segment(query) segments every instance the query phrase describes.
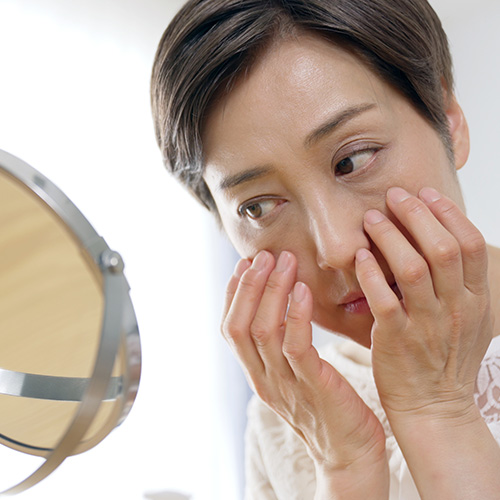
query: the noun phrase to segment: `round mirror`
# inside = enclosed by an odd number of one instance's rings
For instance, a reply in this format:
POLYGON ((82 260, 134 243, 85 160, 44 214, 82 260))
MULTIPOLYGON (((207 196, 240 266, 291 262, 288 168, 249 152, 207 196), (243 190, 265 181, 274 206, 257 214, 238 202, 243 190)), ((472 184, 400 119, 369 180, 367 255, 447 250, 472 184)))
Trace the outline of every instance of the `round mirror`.
POLYGON ((30 166, 10 154, 0 151, 0 443, 15 450, 45 458, 43 464, 26 479, 0 494, 14 494, 25 490, 47 476, 68 456, 86 451, 98 443, 126 417, 134 401, 139 382, 141 363, 139 334, 120 255, 112 251, 68 198, 50 181, 30 166))

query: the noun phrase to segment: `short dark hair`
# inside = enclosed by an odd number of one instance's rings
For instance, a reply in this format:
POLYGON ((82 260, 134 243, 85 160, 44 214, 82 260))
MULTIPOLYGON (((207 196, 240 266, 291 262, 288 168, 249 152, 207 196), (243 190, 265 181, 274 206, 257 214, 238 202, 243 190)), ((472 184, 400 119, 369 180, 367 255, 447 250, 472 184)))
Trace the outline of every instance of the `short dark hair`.
POLYGON ((214 200, 202 177, 204 168, 202 134, 204 120, 211 104, 242 73, 249 70, 256 56, 276 38, 292 28, 320 35, 355 50, 384 80, 398 89, 439 133, 452 158, 451 144, 445 110, 445 100, 453 91, 452 63, 447 38, 439 19, 427 0, 189 0, 170 23, 162 37, 156 55, 152 72, 151 97, 156 136, 166 166, 207 208, 217 214, 214 200))

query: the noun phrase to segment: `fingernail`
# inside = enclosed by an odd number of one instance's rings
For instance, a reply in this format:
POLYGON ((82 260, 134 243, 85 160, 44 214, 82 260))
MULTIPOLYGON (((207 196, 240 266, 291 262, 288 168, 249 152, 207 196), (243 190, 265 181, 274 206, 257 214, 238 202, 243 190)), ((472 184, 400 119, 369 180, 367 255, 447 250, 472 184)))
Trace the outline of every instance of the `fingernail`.
POLYGON ((358 262, 362 262, 366 260, 370 257, 370 253, 367 249, 363 248, 360 248, 356 253, 356 261, 358 262))
POLYGON ((376 224, 386 219, 386 218, 380 211, 372 209, 373 210, 368 210, 365 214, 365 221, 369 223, 370 224, 376 224))
POLYGON ((268 259, 268 255, 267 252, 263 251, 258 254, 253 261, 252 266, 253 269, 259 271, 263 269, 266 265, 268 259))
POLYGON ((234 274, 238 279, 241 278, 242 274, 248 269, 249 265, 250 264, 248 259, 242 259, 240 260, 239 260, 235 267, 234 274))
POLYGON ((298 303, 299 303, 305 298, 306 292, 306 286, 305 284, 301 282, 297 282, 294 287, 293 292, 293 300, 298 303))
POLYGON ((426 187, 421 190, 419 194, 420 198, 425 202, 429 204, 434 202, 440 199, 441 197, 440 193, 436 190, 433 188, 426 187))
POLYGON ((395 203, 399 203, 405 200, 410 197, 409 193, 405 190, 401 188, 397 187, 394 187, 389 189, 387 194, 389 199, 395 203))
POLYGON ((289 262, 289 253, 285 251, 280 254, 276 267, 276 271, 279 272, 283 272, 288 268, 289 262))

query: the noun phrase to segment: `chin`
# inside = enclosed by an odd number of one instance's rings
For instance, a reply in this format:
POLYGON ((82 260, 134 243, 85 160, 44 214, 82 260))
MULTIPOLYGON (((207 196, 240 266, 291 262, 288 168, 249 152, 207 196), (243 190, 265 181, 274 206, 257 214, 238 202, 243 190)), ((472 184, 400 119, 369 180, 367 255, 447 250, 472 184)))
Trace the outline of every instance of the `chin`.
POLYGON ((371 333, 373 322, 373 317, 370 315, 366 317, 353 318, 349 321, 334 321, 330 318, 319 318, 314 320, 314 323, 324 330, 340 336, 346 338, 350 339, 366 348, 371 348, 371 333))

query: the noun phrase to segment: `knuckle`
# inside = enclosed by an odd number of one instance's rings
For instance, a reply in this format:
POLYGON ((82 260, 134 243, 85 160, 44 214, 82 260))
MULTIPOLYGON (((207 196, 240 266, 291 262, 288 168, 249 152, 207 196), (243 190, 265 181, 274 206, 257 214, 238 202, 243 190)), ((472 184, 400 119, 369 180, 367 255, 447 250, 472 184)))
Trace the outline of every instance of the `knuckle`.
POLYGON ((295 362, 299 362, 305 356, 305 352, 303 348, 298 344, 294 342, 286 341, 286 339, 283 343, 282 350, 284 356, 290 361, 295 362))
POLYGON ((482 234, 478 231, 474 231, 473 233, 469 235, 465 239, 463 243, 463 251, 468 257, 477 258, 483 258, 486 254, 486 242, 482 234))
POLYGON ((428 267, 426 263, 423 259, 415 259, 412 261, 408 262, 401 274, 401 278, 403 279, 405 283, 416 286, 420 284, 427 277, 428 271, 428 267))
POLYGON ((266 345, 269 341, 270 337, 270 332, 268 326, 264 322, 256 320, 252 324, 250 329, 250 333, 252 337, 258 346, 266 345))
POLYGON ((451 218, 455 217, 457 214, 461 214, 462 212, 461 211, 454 202, 449 199, 445 198, 441 198, 439 202, 439 211, 441 212, 444 217, 451 218))
POLYGON ((259 283, 259 273, 252 269, 250 269, 246 272, 245 272, 240 281, 239 287, 242 292, 252 292, 256 287, 259 283))
POLYGON ((378 270, 371 267, 369 268, 364 269, 360 272, 360 276, 362 280, 367 281, 377 280, 379 276, 379 272, 378 270))
POLYGON ((230 319, 226 319, 221 326, 221 331, 224 338, 229 341, 230 340, 236 343, 242 338, 245 334, 244 330, 236 323, 230 319))
POLYGON ((447 239, 439 242, 435 245, 434 252, 434 257, 438 263, 444 266, 455 264, 460 260, 461 255, 460 248, 458 244, 455 240, 447 239))
POLYGON ((423 203, 413 197, 409 198, 403 202, 403 206, 407 213, 418 217, 422 216, 422 215, 427 209, 423 204, 423 203))
POLYGON ((274 279, 271 277, 267 282, 265 287, 267 291, 272 292, 270 293, 280 292, 282 289, 282 285, 279 280, 274 279))
POLYGON ((384 237, 389 235, 394 232, 394 228, 393 223, 388 220, 385 220, 376 225, 376 230, 379 236, 380 237, 384 237))
POLYGON ((388 318, 392 317, 399 312, 401 306, 398 298, 397 297, 391 298, 393 297, 388 297, 381 300, 377 305, 377 315, 383 318, 388 318))
POLYGON ((288 310, 287 315, 287 323, 297 324, 301 323, 301 321, 302 317, 300 312, 291 306, 288 310))

